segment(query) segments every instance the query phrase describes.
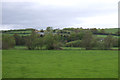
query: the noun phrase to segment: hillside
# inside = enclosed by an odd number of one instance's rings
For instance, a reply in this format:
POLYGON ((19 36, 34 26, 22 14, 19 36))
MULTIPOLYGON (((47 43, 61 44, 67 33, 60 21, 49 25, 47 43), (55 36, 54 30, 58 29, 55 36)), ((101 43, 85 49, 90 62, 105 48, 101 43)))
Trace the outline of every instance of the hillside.
POLYGON ((106 31, 104 32, 111 33, 115 34, 118 30, 118 28, 109 28, 104 30, 106 31))
MULTIPOLYGON (((3 34, 9 34, 9 35, 19 34, 20 36, 27 36, 30 35, 32 31, 36 29, 18 29, 18 30, 7 30, 7 31, 2 31, 3 34)), ((106 37, 109 33, 112 33, 115 37, 119 37, 116 34, 118 32, 118 28, 106 28, 106 29, 104 29, 104 31, 105 33, 104 34, 101 34, 101 33, 100 34, 98 33, 94 35, 97 35, 98 37, 106 37)), ((56 30, 56 32, 55 33, 60 33, 61 35, 70 35, 72 32, 75 32, 76 28, 66 28, 66 29, 62 29, 62 30, 56 30)), ((79 29, 79 28, 77 28, 79 30, 81 31, 81 30, 87 30, 87 29, 79 29)), ((98 30, 98 32, 101 32, 102 29, 97 29, 98 30)), ((43 34, 45 30, 43 30, 43 34)), ((54 31, 54 30, 53 30, 54 31)), ((54 33, 54 32, 53 32, 54 33)), ((94 33, 93 34, 94 34, 94 33)))

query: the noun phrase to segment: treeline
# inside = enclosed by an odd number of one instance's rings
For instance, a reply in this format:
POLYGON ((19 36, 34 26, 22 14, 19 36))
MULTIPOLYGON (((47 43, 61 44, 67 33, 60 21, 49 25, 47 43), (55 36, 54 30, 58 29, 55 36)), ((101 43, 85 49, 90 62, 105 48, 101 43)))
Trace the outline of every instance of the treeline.
MULTIPOLYGON (((37 33, 36 30, 32 29, 32 31, 31 35, 25 36, 20 36, 19 34, 15 34, 12 36, 11 34, 11 36, 7 34, 3 34, 2 45, 3 43, 2 47, 3 49, 7 49, 14 48, 14 46, 26 46, 29 50, 42 49, 40 50, 45 49, 49 50, 56 49, 63 49, 60 47, 79 47, 87 49, 85 50, 98 49, 103 49, 101 50, 111 49, 113 47, 119 47, 118 43, 120 39, 119 39, 115 37, 114 38, 112 34, 108 34, 107 37, 104 38, 98 37, 92 34, 98 33, 96 28, 92 29, 87 29, 77 28, 79 29, 75 28, 76 29, 72 28, 65 28, 62 30, 56 29, 52 29, 52 27, 47 27, 47 29, 45 30, 40 30, 40 32, 44 32, 44 36, 42 33, 42 35, 37 33), (69 34, 60 34, 63 33, 67 33, 70 32, 69 34)), ((103 29, 101 29, 101 33, 105 33, 103 29)))
POLYGON ((46 33, 44 37, 43 35, 42 37, 34 32, 29 36, 27 36, 26 40, 26 44, 25 44, 29 50, 40 49, 46 49, 50 50, 55 49, 62 49, 60 47, 62 43, 60 39, 60 36, 58 35, 54 35, 51 33, 46 33))
POLYGON ((92 35, 91 33, 85 33, 84 37, 80 40, 71 41, 66 43, 66 47, 78 47, 85 48, 87 50, 95 49, 104 50, 108 50, 113 48, 111 47, 119 47, 118 42, 118 38, 115 38, 111 35, 106 36, 108 37, 102 38, 102 39, 92 35))
POLYGON ((64 28, 63 30, 63 34, 65 29, 66 30, 74 32, 79 32, 83 30, 83 31, 88 30, 86 31, 90 31, 94 34, 99 35, 110 35, 119 36, 120 34, 120 29, 118 27, 117 32, 113 33, 114 32, 106 32, 107 29, 101 29, 91 28, 83 29, 82 27, 80 28, 64 28))
POLYGON ((62 43, 60 39, 60 35, 54 35, 51 33, 46 33, 46 35, 41 37, 40 35, 34 32, 32 32, 30 36, 23 36, 25 37, 20 36, 17 34, 16 34, 13 36, 7 35, 3 35, 2 44, 2 49, 7 49, 14 48, 16 46, 25 46, 30 50, 32 50, 39 49, 37 50, 42 49, 46 49, 50 50, 55 49, 61 49, 60 46, 62 46, 62 43))
MULTIPOLYGON (((80 28, 65 28, 61 30, 62 29, 53 29, 53 33, 67 34, 71 34, 73 32, 77 33, 83 31, 87 30, 88 32, 88 30, 92 32, 93 34, 98 35, 108 35, 119 36, 120 34, 120 29, 118 28, 117 30, 117 27, 115 31, 117 32, 112 31, 114 32, 110 31, 112 32, 107 32, 105 31, 109 29, 101 29, 91 28, 83 29, 82 27, 80 28)), ((35 29, 29 28, 28 29, 24 29, 14 30, 10 30, 2 31, 2 33, 7 33, 14 34, 14 32, 17 32, 15 31, 21 32, 16 34, 30 34, 26 32, 29 31, 35 31, 35 29)), ((47 30, 52 29, 52 27, 47 27, 47 29, 45 30, 42 29, 38 32, 45 32, 47 30)))

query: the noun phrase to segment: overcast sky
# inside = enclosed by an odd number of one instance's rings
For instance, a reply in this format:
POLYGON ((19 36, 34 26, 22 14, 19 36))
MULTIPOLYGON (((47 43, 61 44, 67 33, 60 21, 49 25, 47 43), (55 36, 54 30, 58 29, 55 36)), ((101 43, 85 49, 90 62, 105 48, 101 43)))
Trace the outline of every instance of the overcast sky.
POLYGON ((13 29, 31 28, 40 29, 44 29, 49 26, 53 27, 54 28, 74 27, 93 28, 117 28, 118 26, 118 1, 120 0, 31 0, 27 1, 23 0, 24 1, 14 0, 3 0, 2 7, 2 25, 0 25, 0 30, 13 29), (9 2, 12 1, 14 2, 9 2))

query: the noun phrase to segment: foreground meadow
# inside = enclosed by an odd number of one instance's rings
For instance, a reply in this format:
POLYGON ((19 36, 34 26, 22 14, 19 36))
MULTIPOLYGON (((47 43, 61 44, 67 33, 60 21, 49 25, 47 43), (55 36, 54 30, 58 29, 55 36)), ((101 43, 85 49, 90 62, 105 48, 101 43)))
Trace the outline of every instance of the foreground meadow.
POLYGON ((118 76, 118 51, 106 50, 3 50, 3 55, 2 53, 3 61, 3 78, 117 78, 118 76))

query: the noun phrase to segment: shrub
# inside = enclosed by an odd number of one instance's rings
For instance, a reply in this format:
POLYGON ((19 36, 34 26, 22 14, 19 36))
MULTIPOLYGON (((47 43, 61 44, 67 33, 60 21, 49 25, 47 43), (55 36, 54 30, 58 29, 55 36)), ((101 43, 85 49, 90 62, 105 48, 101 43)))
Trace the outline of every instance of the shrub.
POLYGON ((120 38, 118 38, 118 47, 120 51, 120 38))
POLYGON ((37 39, 36 46, 37 49, 42 49, 44 45, 44 39, 45 38, 41 37, 37 39))
POLYGON ((114 39, 113 43, 113 47, 118 47, 118 38, 112 38, 114 39))
POLYGON ((105 49, 104 42, 105 41, 98 41, 97 44, 97 49, 104 50, 105 49))
POLYGON ((2 38, 2 49, 7 49, 14 48, 15 44, 15 40, 13 36, 7 35, 3 35, 2 38))
POLYGON ((81 45, 82 43, 82 47, 86 48, 86 50, 90 50, 91 49, 95 46, 96 46, 96 39, 94 38, 95 36, 93 38, 93 34, 89 31, 86 31, 86 32, 83 38, 82 37, 81 45))
POLYGON ((75 41, 67 42, 66 45, 66 47, 81 47, 81 40, 77 40, 75 41))
POLYGON ((114 43, 114 39, 112 35, 108 35, 104 40, 104 43, 105 49, 111 49, 112 48, 114 43))
POLYGON ((83 31, 76 33, 75 32, 71 33, 67 40, 70 41, 81 40, 85 34, 85 32, 83 31))
POLYGON ((61 47, 59 40, 59 36, 55 35, 54 35, 51 33, 47 34, 44 36, 45 46, 46 44, 46 49, 50 50, 55 49, 60 49, 60 45, 61 47))
POLYGON ((110 49, 114 46, 117 46, 118 45, 116 41, 117 39, 116 40, 113 36, 109 35, 107 37, 102 40, 98 41, 97 44, 97 48, 102 50, 106 50, 110 49))
POLYGON ((26 41, 26 45, 29 50, 34 50, 37 46, 37 44, 38 34, 37 34, 33 31, 31 35, 29 36, 27 36, 26 41))
POLYGON ((17 35, 19 34, 14 34, 15 41, 16 45, 25 45, 25 41, 24 37, 17 35))

